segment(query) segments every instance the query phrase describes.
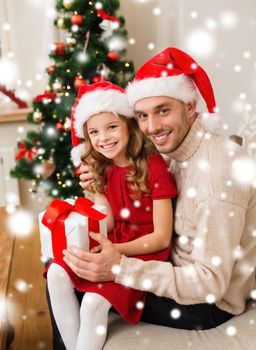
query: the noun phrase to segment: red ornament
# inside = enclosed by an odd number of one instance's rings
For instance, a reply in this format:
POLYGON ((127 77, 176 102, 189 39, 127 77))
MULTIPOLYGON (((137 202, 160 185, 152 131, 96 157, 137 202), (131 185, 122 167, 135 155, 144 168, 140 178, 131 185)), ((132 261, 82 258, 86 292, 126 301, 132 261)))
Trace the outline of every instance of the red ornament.
POLYGON ((56 125, 57 130, 62 131, 64 130, 64 125, 59 121, 56 125))
POLYGON ((76 89, 78 90, 80 86, 86 83, 86 82, 83 78, 82 76, 76 76, 74 81, 74 85, 75 89, 76 89))
POLYGON ((52 65, 47 68, 47 73, 50 75, 53 73, 56 67, 55 65, 52 65))
POLYGON ((37 147, 35 146, 31 147, 33 148, 28 148, 24 145, 26 144, 22 142, 17 146, 19 147, 19 151, 16 155, 15 160, 17 161, 21 159, 21 158, 25 158, 30 162, 34 159, 37 153, 37 147))
POLYGON ((63 42, 55 42, 54 54, 57 55, 61 56, 65 54, 65 43, 63 42))
POLYGON ((82 25, 84 20, 82 15, 81 15, 76 14, 72 15, 71 19, 71 23, 74 25, 75 25, 81 26, 82 25))
POLYGON ((96 75, 92 77, 91 81, 94 83, 98 83, 99 82, 104 81, 104 77, 102 75, 98 74, 96 74, 96 75))
POLYGON ((115 51, 109 51, 107 55, 107 58, 112 61, 117 61, 120 57, 119 53, 115 51))

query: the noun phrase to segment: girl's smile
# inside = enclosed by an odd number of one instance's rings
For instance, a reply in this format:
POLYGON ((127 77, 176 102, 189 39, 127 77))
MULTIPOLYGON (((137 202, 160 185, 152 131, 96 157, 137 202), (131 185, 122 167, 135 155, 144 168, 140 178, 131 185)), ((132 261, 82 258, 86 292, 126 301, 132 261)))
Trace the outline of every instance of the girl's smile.
POLYGON ((93 148, 107 158, 113 160, 114 164, 121 166, 126 166, 128 163, 126 157, 126 151, 129 139, 128 127, 126 121, 117 115, 108 112, 104 112, 93 116, 87 121, 87 131, 93 148))

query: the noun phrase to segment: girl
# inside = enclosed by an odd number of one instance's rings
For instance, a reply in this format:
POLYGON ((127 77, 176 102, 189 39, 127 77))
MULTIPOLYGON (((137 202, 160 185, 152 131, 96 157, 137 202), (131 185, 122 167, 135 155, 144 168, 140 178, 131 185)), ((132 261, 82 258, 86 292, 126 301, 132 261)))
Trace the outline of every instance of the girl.
MULTIPOLYGON (((82 86, 73 109, 73 144, 72 157, 76 165, 89 159, 95 178, 90 184, 90 189, 95 203, 106 205, 108 217, 108 237, 116 246, 120 253, 129 256, 135 256, 144 260, 168 260, 172 230, 172 205, 171 198, 176 196, 176 188, 172 177, 163 158, 157 153, 153 145, 145 139, 132 115, 123 89, 109 82, 102 82, 94 84, 82 86), (84 139, 84 144, 79 140, 84 139)), ((84 280, 76 275, 63 261, 54 261, 48 270, 47 280, 54 316, 67 350, 79 349, 98 350, 102 349, 106 336, 108 312, 112 305, 123 318, 132 323, 139 323, 146 297, 146 293, 122 286, 113 282, 95 283, 84 280), (73 289, 85 292, 80 308, 73 289)), ((101 247, 96 247, 93 251, 98 251, 101 247)))

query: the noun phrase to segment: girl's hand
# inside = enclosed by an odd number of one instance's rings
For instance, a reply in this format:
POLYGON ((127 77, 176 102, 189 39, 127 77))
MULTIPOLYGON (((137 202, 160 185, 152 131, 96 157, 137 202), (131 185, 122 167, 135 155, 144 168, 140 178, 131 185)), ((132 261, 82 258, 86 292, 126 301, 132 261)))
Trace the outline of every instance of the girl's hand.
POLYGON ((83 190, 88 190, 89 187, 91 183, 95 181, 95 178, 92 172, 91 173, 91 168, 89 164, 83 163, 80 167, 77 172, 79 176, 80 180, 80 182, 79 183, 83 190))
POLYGON ((102 246, 100 245, 99 245, 95 247, 90 250, 91 253, 97 253, 101 251, 102 250, 102 246))

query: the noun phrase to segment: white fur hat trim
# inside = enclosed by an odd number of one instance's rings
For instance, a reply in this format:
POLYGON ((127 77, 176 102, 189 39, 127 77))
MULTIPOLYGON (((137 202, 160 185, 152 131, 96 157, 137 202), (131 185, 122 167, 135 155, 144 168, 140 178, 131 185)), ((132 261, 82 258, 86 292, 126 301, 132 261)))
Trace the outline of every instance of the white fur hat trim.
POLYGON ((183 74, 179 75, 166 77, 154 78, 146 78, 142 80, 136 80, 128 84, 126 91, 129 103, 133 108, 138 100, 150 97, 155 97, 166 96, 177 99, 186 103, 194 101, 197 101, 199 95, 196 87, 192 79, 183 74))
POLYGON ((92 116, 104 112, 110 112, 119 114, 128 117, 133 117, 133 111, 129 105, 125 94, 112 89, 110 90, 96 90, 90 93, 84 94, 81 98, 77 106, 76 105, 74 127, 76 136, 82 139, 84 138, 84 133, 83 129, 84 127, 84 123, 92 116))

